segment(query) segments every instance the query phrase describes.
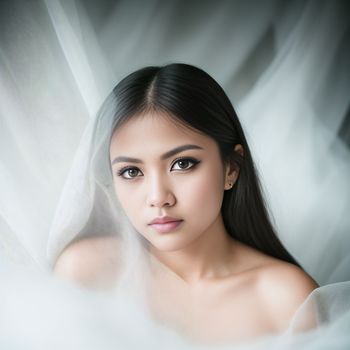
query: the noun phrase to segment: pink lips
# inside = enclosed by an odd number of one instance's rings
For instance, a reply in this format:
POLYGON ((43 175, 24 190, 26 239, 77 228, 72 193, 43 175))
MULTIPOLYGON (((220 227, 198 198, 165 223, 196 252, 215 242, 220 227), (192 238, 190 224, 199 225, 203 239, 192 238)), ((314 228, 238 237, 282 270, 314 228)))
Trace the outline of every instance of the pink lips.
POLYGON ((150 226, 151 226, 159 232, 162 233, 167 233, 173 231, 178 228, 183 221, 179 219, 166 216, 164 217, 160 217, 153 220, 150 224, 150 226))

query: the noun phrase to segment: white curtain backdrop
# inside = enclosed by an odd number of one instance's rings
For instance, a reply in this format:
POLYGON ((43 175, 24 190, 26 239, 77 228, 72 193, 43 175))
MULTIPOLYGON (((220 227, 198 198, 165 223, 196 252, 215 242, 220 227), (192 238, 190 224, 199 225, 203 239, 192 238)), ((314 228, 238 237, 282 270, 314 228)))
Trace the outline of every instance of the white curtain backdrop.
MULTIPOLYGON (((259 171, 270 210, 282 241, 289 250, 321 286, 332 285, 335 291, 340 284, 349 292, 350 270, 350 171, 349 128, 350 78, 350 35, 349 6, 347 1, 156 1, 73 1, 47 0, 25 1, 14 0, 0 2, 0 264, 0 281, 4 288, 0 295, 3 301, 11 294, 14 301, 8 304, 8 315, 19 309, 18 300, 22 300, 19 290, 25 285, 33 297, 37 291, 22 270, 50 275, 48 249, 49 235, 56 209, 79 143, 86 127, 109 92, 120 79, 135 70, 147 65, 161 65, 173 62, 189 63, 203 68, 222 85, 237 110, 259 171)), ((95 339, 100 348, 109 349, 116 345, 109 330, 98 328, 95 339)), ((45 283, 39 278, 43 295, 50 295, 58 282, 45 283)), ((0 341, 0 345, 12 344, 11 327, 3 320, 8 325, 0 341)), ((323 344, 339 333, 335 322, 333 328, 328 328, 323 344)), ((73 337, 78 345, 93 350, 95 344, 86 338, 86 343, 73 337)), ((23 325, 30 324, 32 311, 27 304, 28 310, 23 325)), ((54 330, 58 310, 52 310, 54 330)), ((74 314, 78 321, 85 316, 78 312, 74 314)), ((337 344, 349 345, 347 337, 337 344)), ((20 313, 14 313, 14 320, 21 319, 20 313)), ((322 343, 314 342, 309 344, 315 348, 322 343)))

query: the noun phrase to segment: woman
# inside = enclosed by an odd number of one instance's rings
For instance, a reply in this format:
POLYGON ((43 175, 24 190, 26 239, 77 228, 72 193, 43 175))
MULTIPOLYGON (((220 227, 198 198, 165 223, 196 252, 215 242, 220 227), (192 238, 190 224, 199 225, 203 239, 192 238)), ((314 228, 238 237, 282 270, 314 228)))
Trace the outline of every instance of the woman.
MULTIPOLYGON (((267 211, 250 151, 238 118, 226 94, 216 81, 201 69, 185 64, 171 64, 161 67, 147 67, 130 74, 117 85, 102 107, 97 120, 108 120, 106 129, 99 123, 99 129, 106 134, 104 143, 96 137, 95 145, 105 144, 93 156, 91 162, 97 181, 102 187, 112 189, 117 203, 137 232, 137 238, 149 258, 150 276, 146 294, 149 307, 154 318, 197 340, 206 341, 226 339, 244 339, 285 330, 296 310, 318 285, 288 252, 277 237, 267 211), (108 145, 108 168, 105 154, 108 145)), ((76 281, 86 286, 107 288, 115 285, 123 264, 121 259, 128 241, 120 231, 116 234, 107 230, 105 234, 101 232, 76 236, 59 256, 55 264, 56 275, 76 281)))

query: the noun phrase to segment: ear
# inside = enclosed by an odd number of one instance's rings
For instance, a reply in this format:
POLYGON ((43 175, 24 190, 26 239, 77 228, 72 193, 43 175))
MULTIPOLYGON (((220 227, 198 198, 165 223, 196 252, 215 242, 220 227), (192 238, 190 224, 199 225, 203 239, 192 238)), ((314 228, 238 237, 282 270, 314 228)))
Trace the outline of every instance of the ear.
MULTIPOLYGON (((237 180, 239 173, 239 168, 234 162, 230 162, 226 164, 225 171, 225 184, 224 189, 226 190, 230 190, 233 186, 237 180)), ((242 157, 244 154, 243 148, 241 144, 237 144, 234 149, 234 152, 238 152, 242 157)))

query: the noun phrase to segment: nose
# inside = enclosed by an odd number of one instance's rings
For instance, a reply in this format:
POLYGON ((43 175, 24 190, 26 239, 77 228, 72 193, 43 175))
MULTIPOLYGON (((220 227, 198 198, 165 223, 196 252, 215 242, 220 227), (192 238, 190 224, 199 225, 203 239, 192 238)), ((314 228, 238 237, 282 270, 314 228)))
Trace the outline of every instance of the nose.
POLYGON ((163 180, 157 179, 153 179, 150 183, 147 189, 147 205, 153 207, 173 206, 176 202, 176 199, 173 193, 170 189, 168 185, 165 184, 163 180))

